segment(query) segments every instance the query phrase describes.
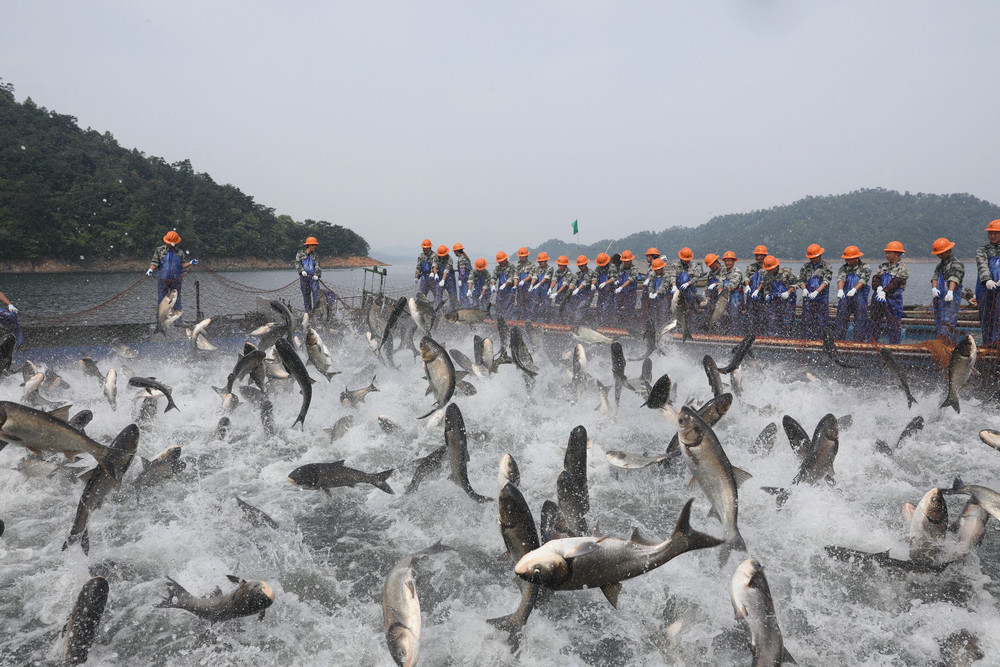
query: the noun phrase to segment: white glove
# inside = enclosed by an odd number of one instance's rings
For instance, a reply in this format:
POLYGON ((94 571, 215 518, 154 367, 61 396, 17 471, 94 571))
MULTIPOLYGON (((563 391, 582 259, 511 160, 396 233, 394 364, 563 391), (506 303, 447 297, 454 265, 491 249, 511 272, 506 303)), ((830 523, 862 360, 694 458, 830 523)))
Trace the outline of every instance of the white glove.
POLYGON ((643 282, 642 285, 644 286, 648 286, 649 280, 648 276, 643 282))
POLYGON ((556 292, 550 292, 548 295, 549 299, 553 301, 553 302, 556 300, 557 294, 556 292))
POLYGON ((506 282, 502 284, 501 284, 499 288, 498 287, 499 291, 503 291, 508 288, 508 283, 506 282))
POLYGON ((439 284, 440 287, 444 287, 446 281, 442 279, 443 280, 440 280, 438 284, 439 284))
POLYGON ((997 282, 993 280, 987 280, 985 284, 986 288, 990 290, 994 290, 997 289, 997 282))
POLYGON ((845 293, 843 289, 839 289, 837 295, 838 299, 842 299, 845 297, 845 293))
POLYGON ((301 276, 304 277, 309 277, 309 275, 307 271, 303 270, 302 272, 301 270, 301 276))
POLYGON ((685 290, 690 286, 690 282, 689 281, 680 285, 680 290, 685 290))
POLYGON ((580 289, 579 287, 573 289, 572 294, 574 296, 578 295, 580 289))
POLYGON ((759 287, 752 292, 752 293, 751 297, 755 299, 758 298, 759 294, 759 287))
POLYGON ((954 298, 954 295, 952 290, 948 290, 944 298, 945 303, 946 302, 952 302, 954 298))
POLYGON ((199 264, 199 260, 197 259, 193 259, 189 261, 191 265, 197 265, 199 264))
POLYGON ((18 314, 18 309, 12 304, 8 304, 7 308, 10 313, 14 314, 18 314))
POLYGON ((145 275, 150 278, 153 274, 153 268, 152 270, 151 268, 147 270, 145 275))
MULTIPOLYGON (((496 293, 497 291, 497 289, 496 285, 491 285, 491 289, 490 287, 492 293, 496 293)), ((502 291, 503 287, 501 287, 501 289, 502 291)))
POLYGON ((659 293, 654 293, 649 296, 649 299, 651 299, 651 300, 655 299, 658 297, 659 293))
POLYGON ((931 290, 933 297, 937 298, 941 296, 940 290, 935 286, 931 288, 931 290))
POLYGON ((876 292, 878 294, 884 294, 884 289, 882 286, 878 286, 876 292))
POLYGON ((883 290, 880 288, 875 295, 877 300, 881 302, 886 302, 886 296, 883 290))
POLYGON ((780 294, 780 298, 783 300, 788 300, 790 293, 786 291, 780 294))
POLYGON ((591 284, 590 286, 590 290, 593 291, 597 290, 596 289, 596 285, 595 284, 591 284))
POLYGON ((319 281, 319 276, 314 275, 312 278, 313 281, 319 281))
POLYGON ((528 287, 528 292, 532 292, 536 290, 537 286, 537 284, 528 287))
POLYGON ((847 292, 847 297, 853 297, 855 296, 857 292, 857 288, 856 287, 851 289, 847 292))
POLYGON ((815 300, 818 296, 819 291, 817 290, 810 292, 808 296, 811 300, 815 300))
POLYGON ((804 298, 809 294, 808 290, 805 288, 801 288, 801 296, 804 298))
POLYGON ((620 294, 622 291, 623 287, 617 287, 614 291, 615 294, 620 294))
POLYGON ((473 296, 473 291, 472 289, 468 289, 467 294, 467 298, 472 298, 473 296))
POLYGON ((671 293, 675 293, 679 292, 678 286, 674 285, 671 288, 671 293))

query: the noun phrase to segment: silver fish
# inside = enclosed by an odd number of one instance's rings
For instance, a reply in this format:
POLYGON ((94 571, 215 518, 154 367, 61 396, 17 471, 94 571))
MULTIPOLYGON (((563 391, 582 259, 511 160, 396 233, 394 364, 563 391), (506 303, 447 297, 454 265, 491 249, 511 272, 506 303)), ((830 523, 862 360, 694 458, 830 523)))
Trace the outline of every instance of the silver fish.
POLYGON ((239 586, 224 596, 218 586, 214 593, 207 597, 195 597, 174 580, 168 577, 167 596, 155 608, 176 608, 183 609, 213 623, 257 614, 261 621, 264 617, 266 611, 274 601, 276 595, 267 582, 261 581, 247 581, 228 574, 226 578, 239 586))
POLYGON ((385 635, 390 653, 395 663, 401 667, 414 667, 419 659, 422 624, 418 593, 412 566, 423 556, 445 549, 439 543, 427 549, 404 557, 397 561, 387 574, 382 591, 382 607, 385 635))
POLYGON ((730 596, 737 617, 748 631, 753 652, 753 663, 754 667, 777 666, 784 662, 795 663, 784 647, 781 632, 779 628, 772 597, 763 569, 757 559, 751 558, 742 562, 732 577, 730 583, 730 596))
POLYGON ((81 590, 69 618, 62 631, 63 636, 67 636, 67 649, 65 663, 73 665, 86 663, 106 606, 109 589, 109 585, 106 579, 98 576, 87 581, 81 590))
POLYGON ((454 366, 445 349, 438 343, 428 336, 424 336, 420 342, 421 357, 424 365, 425 374, 431 385, 435 398, 434 408, 417 419, 423 419, 433 414, 435 410, 442 408, 451 400, 455 390, 456 379, 454 366))
POLYGON ((916 507, 909 503, 903 505, 903 520, 907 522, 909 527, 909 550, 910 560, 919 564, 934 564, 942 552, 948 525, 948 514, 944 497, 937 488, 933 488, 925 494, 916 507))
POLYGON ((977 357, 977 348, 974 340, 971 335, 966 335, 964 339, 953 349, 948 368, 948 392, 944 401, 941 405, 941 410, 948 406, 953 407, 956 413, 960 413, 959 392, 969 379, 977 357))
POLYGON ((117 411, 117 404, 116 400, 117 392, 117 372, 113 368, 108 370, 103 386, 103 393, 113 411, 117 411))

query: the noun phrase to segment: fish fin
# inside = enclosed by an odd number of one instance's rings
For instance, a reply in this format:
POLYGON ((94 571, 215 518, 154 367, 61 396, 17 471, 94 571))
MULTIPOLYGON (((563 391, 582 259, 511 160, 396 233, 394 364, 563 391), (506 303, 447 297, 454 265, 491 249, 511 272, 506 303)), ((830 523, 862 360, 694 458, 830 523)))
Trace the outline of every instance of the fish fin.
POLYGON ((618 598, 622 588, 621 582, 616 582, 618 583, 611 584, 601 587, 601 589, 608 601, 614 608, 618 609, 618 598))
POLYGON ((725 542, 720 550, 719 558, 720 566, 724 566, 728 560, 731 552, 735 550, 746 552, 748 550, 744 540, 741 535, 737 532, 737 535, 732 540, 725 542))
POLYGON ((783 647, 782 651, 781 662, 791 664, 798 664, 791 654, 788 652, 787 648, 783 647))
POLYGON ((638 527, 633 529, 633 531, 630 540, 633 543, 645 546, 656 546, 660 542, 646 538, 641 534, 638 527))
POLYGON ((737 489, 744 483, 748 480, 752 478, 752 475, 748 472, 735 466, 732 469, 737 489))
POLYGON ((389 469, 375 474, 376 481, 372 484, 377 488, 389 494, 394 494, 393 490, 385 480, 392 475, 395 469, 389 469))
POLYGON ((589 541, 580 543, 562 553, 563 558, 568 559, 585 555, 593 552, 601 548, 600 540, 591 540, 589 541))
POLYGON ((438 408, 435 402, 435 407, 434 407, 427 413, 421 416, 417 417, 418 421, 426 418, 434 414, 438 409, 438 408))
POLYGON ((687 544, 687 551, 713 547, 723 543, 724 541, 709 535, 694 530, 690 525, 690 516, 691 508, 694 498, 688 500, 679 516, 671 538, 677 536, 685 540, 687 544))
POLYGON ((333 466, 343 466, 345 461, 344 459, 343 459, 332 462, 330 465, 333 466))
POLYGON ((49 415, 63 422, 68 423, 70 418, 69 412, 70 412, 71 405, 65 405, 50 411, 49 410, 49 415))
POLYGON ((433 387, 429 385, 426 390, 424 395, 426 396, 431 394, 433 390, 433 387))
POLYGON ((79 480, 85 483, 91 478, 98 468, 94 468, 89 470, 85 472, 78 477, 79 480))
POLYGON ((688 482, 685 487, 687 491, 691 491, 698 487, 697 479, 693 476, 688 482))
POLYGON ((954 408, 955 412, 960 414, 960 409, 959 400, 957 395, 953 398, 949 397, 941 404, 940 409, 942 410, 948 407, 954 408))
POLYGON ((516 618, 517 614, 515 613, 509 615, 485 620, 497 629, 508 633, 508 642, 512 653, 516 652, 519 648, 519 644, 522 634, 523 626, 517 622, 516 618))
MULTIPOLYGON (((218 586, 217 585, 211 594, 211 597, 222 597, 223 593, 220 587, 218 586)), ((227 577, 229 576, 231 575, 227 575, 227 577)))
POLYGON ((231 582, 235 584, 239 584, 243 583, 244 580, 234 575, 226 575, 226 578, 231 582))
POLYGON ((915 506, 911 503, 907 502, 902 505, 902 519, 904 523, 910 522, 915 511, 915 506))
POLYGON ((498 556, 497 559, 499 561, 503 561, 510 560, 513 556, 512 552, 508 549, 508 550, 498 556))
POLYGON ((722 520, 720 514, 716 511, 715 506, 711 507, 708 513, 708 518, 715 518, 721 521, 722 520))

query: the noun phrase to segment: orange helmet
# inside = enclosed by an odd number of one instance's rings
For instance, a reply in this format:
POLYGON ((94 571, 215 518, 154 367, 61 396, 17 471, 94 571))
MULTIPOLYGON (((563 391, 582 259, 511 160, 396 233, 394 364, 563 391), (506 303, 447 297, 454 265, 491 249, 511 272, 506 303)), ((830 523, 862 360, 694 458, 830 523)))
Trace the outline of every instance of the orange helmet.
POLYGON ((421 247, 425 249, 429 249, 433 246, 432 245, 431 241, 428 239, 424 239, 421 244, 421 247))
POLYGON ((779 261, 775 256, 768 255, 763 262, 763 269, 768 271, 775 268, 779 266, 779 261))
POLYGON ((889 242, 883 252, 892 252, 905 253, 904 247, 902 243, 897 241, 889 242))
POLYGON ((693 251, 687 247, 683 247, 678 253, 678 257, 683 261, 690 261, 694 256, 693 251))
POLYGON ((487 266, 487 261, 483 258, 477 258, 475 261, 475 268, 480 270, 484 270, 487 266))
POLYGON ((821 256, 826 250, 819 245, 814 243, 807 247, 806 256, 808 259, 812 259, 821 256))
POLYGON ((605 253, 599 253, 596 259, 597 266, 602 267, 607 265, 610 261, 610 256, 605 253))
POLYGON ((705 256, 704 261, 706 266, 710 266, 716 262, 717 262, 719 258, 717 254, 710 253, 705 256))
POLYGON ((753 254, 756 255, 761 254, 765 255, 769 254, 767 247, 763 245, 759 245, 754 249, 753 254))
POLYGON ((456 252, 464 250, 464 246, 460 243, 455 243, 453 246, 452 250, 456 252))
POLYGON ((557 260, 557 265, 562 266, 568 266, 569 264, 569 260, 567 256, 563 255, 564 256, 559 256, 557 260))
POLYGON ((163 237, 163 241, 168 244, 178 245, 181 241, 181 238, 176 231, 171 230, 163 237))
POLYGON ((520 247, 517 253, 518 257, 525 258, 526 258, 530 255, 529 251, 527 247, 520 247))
POLYGON ((538 262, 546 262, 549 260, 549 256, 543 251, 538 254, 536 258, 538 262))
POLYGON ((947 238, 942 237, 934 241, 932 245, 932 254, 939 255, 951 249, 956 245, 954 242, 950 242, 947 238))
POLYGON ((496 255, 496 261, 499 263, 506 261, 508 259, 508 255, 503 251, 498 251, 496 255))
POLYGON ((449 250, 447 246, 442 244, 438 247, 437 252, 438 256, 443 257, 448 255, 449 254, 449 250))
POLYGON ((318 240, 314 237, 310 236, 305 240, 304 245, 306 246, 313 245, 317 245, 318 247, 319 243, 318 240))
POLYGON ((576 263, 578 267, 587 265, 589 263, 589 259, 584 255, 579 255, 576 260, 576 263))
POLYGON ((646 255, 647 257, 651 255, 657 256, 657 257, 661 254, 655 247, 651 247, 647 250, 646 255))
POLYGON ((626 250, 621 253, 620 259, 624 262, 627 261, 633 261, 634 257, 633 253, 629 250, 626 250))
POLYGON ((723 260, 727 259, 738 260, 737 256, 736 255, 733 251, 727 251, 723 254, 722 258, 723 260))
POLYGON ((842 255, 842 259, 857 259, 862 257, 863 255, 858 247, 853 245, 846 247, 842 255))
POLYGON ((985 230, 989 232, 992 231, 1000 231, 1000 219, 997 219, 990 222, 985 230))
POLYGON ((658 270, 662 270, 666 265, 666 264, 661 258, 657 257, 657 258, 653 260, 651 267, 654 271, 658 270))

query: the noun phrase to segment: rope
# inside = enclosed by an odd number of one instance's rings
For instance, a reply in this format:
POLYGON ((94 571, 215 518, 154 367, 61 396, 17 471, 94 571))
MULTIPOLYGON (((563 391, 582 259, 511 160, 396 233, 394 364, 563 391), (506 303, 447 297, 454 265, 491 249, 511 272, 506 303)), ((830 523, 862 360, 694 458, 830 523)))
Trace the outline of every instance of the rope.
POLYGON ((80 316, 97 310, 117 300, 143 282, 145 278, 144 276, 114 296, 99 304, 89 308, 71 313, 67 313, 56 315, 40 315, 26 314, 24 318, 30 320, 51 321, 55 321, 68 319, 72 317, 80 316))

